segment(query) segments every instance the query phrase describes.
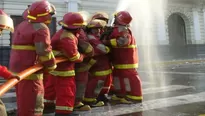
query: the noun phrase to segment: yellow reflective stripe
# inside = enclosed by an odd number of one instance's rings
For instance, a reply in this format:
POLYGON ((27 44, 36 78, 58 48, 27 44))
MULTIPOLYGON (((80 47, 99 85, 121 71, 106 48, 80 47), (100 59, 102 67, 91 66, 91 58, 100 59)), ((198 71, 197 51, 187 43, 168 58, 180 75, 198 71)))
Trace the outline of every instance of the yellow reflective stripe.
POLYGON ((53 70, 57 68, 57 65, 54 65, 46 68, 49 70, 53 70))
MULTIPOLYGON (((82 23, 77 23, 71 24, 74 26, 82 26, 86 25, 86 22, 82 23)), ((58 23, 62 26, 67 27, 69 26, 61 21, 58 23)))
MULTIPOLYGON (((28 76, 24 80, 42 80, 43 79, 43 73, 40 73, 40 74, 32 74, 28 76)), ((18 74, 16 72, 12 72, 13 74, 15 74, 15 75, 18 74)), ((11 72, 11 71, 10 71, 11 72)))
POLYGON ((71 71, 54 71, 48 72, 51 74, 55 76, 60 76, 64 77, 71 76, 75 76, 75 71, 73 70, 69 70, 71 71))
POLYGON ((110 87, 104 87, 101 89, 110 89, 110 87))
POLYGON ((43 74, 32 74, 30 75, 23 80, 43 80, 43 74))
POLYGON ((127 98, 135 100, 142 100, 144 98, 141 96, 136 96, 126 95, 127 98))
POLYGON ((49 14, 50 13, 44 13, 40 14, 37 14, 37 17, 45 16, 49 14))
POLYGON ((112 48, 137 48, 137 45, 127 45, 129 46, 122 47, 118 47, 118 46, 112 48))
POLYGON ((12 45, 12 47, 11 45, 12 49, 19 50, 35 50, 35 46, 27 45, 12 45))
POLYGON ((89 45, 85 51, 85 53, 88 53, 92 52, 93 48, 93 47, 89 45))
POLYGON ((106 47, 106 53, 109 53, 110 52, 110 48, 106 46, 105 49, 106 47))
POLYGON ((96 60, 94 59, 90 59, 89 63, 90 65, 94 65, 96 62, 96 60))
POLYGON ((36 17, 29 15, 28 14, 27 18, 35 20, 38 19, 36 17))
POLYGON ((44 56, 39 56, 40 61, 44 62, 55 58, 53 52, 50 52, 48 53, 44 56))
POLYGON ((58 23, 62 26, 67 27, 69 26, 61 21, 58 23))
POLYGON ((57 56, 62 55, 64 54, 60 51, 56 50, 52 50, 52 51, 55 57, 56 56, 59 55, 57 56))
POLYGON ((112 73, 112 70, 110 69, 108 70, 101 71, 97 71, 93 73, 92 74, 92 75, 97 76, 105 76, 112 73))
POLYGON ((80 54, 78 52, 77 55, 74 56, 68 59, 71 61, 74 61, 79 59, 80 58, 80 54))
POLYGON ((75 23, 72 25, 77 26, 81 26, 86 25, 86 22, 82 22, 84 23, 75 23))
POLYGON ((84 101, 89 102, 96 102, 98 100, 95 98, 83 98, 84 101))
POLYGON ((119 65, 115 65, 113 66, 117 69, 127 69, 138 68, 138 64, 120 64, 119 65))
POLYGON ((55 100, 50 100, 44 99, 44 103, 55 103, 55 100))
POLYGON ((63 106, 56 106, 56 110, 60 110, 73 111, 73 107, 63 106))
POLYGON ((111 39, 110 42, 113 47, 116 47, 117 46, 117 42, 115 38, 113 39, 111 39))

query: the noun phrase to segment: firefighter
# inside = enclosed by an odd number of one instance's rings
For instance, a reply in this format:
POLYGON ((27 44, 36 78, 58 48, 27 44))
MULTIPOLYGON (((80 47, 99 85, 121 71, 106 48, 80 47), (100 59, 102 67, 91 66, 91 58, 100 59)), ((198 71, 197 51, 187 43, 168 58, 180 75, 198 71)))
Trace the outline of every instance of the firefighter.
POLYGON ((106 22, 106 24, 108 24, 109 18, 108 14, 104 12, 97 12, 92 16, 91 20, 97 19, 102 20, 106 22))
MULTIPOLYGON (((105 54, 109 53, 110 49, 101 42, 99 37, 100 37, 102 30, 106 25, 106 22, 101 20, 96 19, 92 20, 91 20, 87 26, 88 39, 91 45, 93 46, 94 50, 94 55, 93 59, 96 60, 96 63, 92 66, 90 70, 89 69, 90 74, 86 89, 84 100, 84 104, 88 104, 94 107, 103 106, 105 102, 101 101, 97 101, 96 97, 97 98, 106 82, 107 78, 110 78, 112 72, 111 67, 108 56, 105 54)), ((108 92, 109 88, 108 86, 108 90, 105 92, 108 92)))
MULTIPOLYGON (((28 9, 27 20, 25 20, 18 25, 13 35, 12 42, 12 47, 10 57, 10 70, 15 73, 18 73, 36 64, 36 63, 40 63, 44 66, 44 70, 51 71, 55 69, 57 65, 56 66, 55 60, 50 43, 50 34, 49 30, 48 25, 51 21, 52 15, 56 14, 54 6, 47 1, 43 0, 44 1, 37 1, 31 4, 31 5, 28 9)), ((25 79, 18 83, 16 87, 17 99, 17 116, 42 116, 43 112, 43 106, 44 108, 43 101, 44 92, 43 81, 43 71, 39 71, 32 74, 25 79)))
POLYGON ((138 67, 138 53, 136 43, 131 31, 129 28, 129 25, 132 20, 132 18, 128 11, 121 11, 115 14, 114 26, 111 35, 109 36, 109 40, 104 39, 103 42, 104 44, 112 46, 112 63, 114 67, 113 75, 114 81, 114 85, 116 94, 112 96, 112 100, 117 102, 119 103, 123 103, 127 104, 141 102, 142 100, 142 92, 141 81, 137 71, 136 70, 138 67))
MULTIPOLYGON (((100 101, 108 102, 108 98, 105 96, 105 92, 106 94, 109 89, 109 93, 112 93, 113 87, 112 80, 112 76, 109 76, 106 80, 105 84, 99 95, 97 99, 100 101)), ((94 20, 94 19, 98 19, 106 22, 106 26, 105 27, 102 31, 101 33, 104 34, 108 32, 109 32, 109 31, 111 27, 107 26, 108 25, 109 17, 107 13, 103 12, 96 12, 92 17, 91 19, 94 20)), ((103 36, 102 34, 101 36, 103 36)))
MULTIPOLYGON (((0 9, 0 36, 2 35, 2 31, 4 30, 8 30, 12 32, 14 31, 13 25, 13 21, 4 11, 0 9)), ((9 79, 13 77, 16 77, 18 79, 20 78, 16 76, 9 71, 8 71, 7 67, 3 66, 0 65, 0 77, 3 77, 5 79, 9 79)), ((1 116, 7 116, 6 110, 5 106, 1 100, 0 101, 0 112, 1 116)))
MULTIPOLYGON (((13 74, 9 71, 8 70, 5 66, 1 66, 0 64, 0 77, 2 77, 7 80, 8 79, 15 78, 19 80, 20 80, 20 78, 14 74, 13 74)), ((5 106, 1 100, 0 101, 0 112, 1 116, 7 116, 6 110, 5 106)), ((2 12, 1 9, 0 12, 2 12)))
POLYGON ((85 24, 82 16, 79 13, 71 12, 66 13, 63 18, 59 23, 62 27, 53 37, 52 42, 53 49, 56 56, 64 56, 68 58, 68 61, 61 63, 58 64, 56 69, 53 71, 49 73, 51 74, 47 81, 50 81, 50 85, 54 84, 55 91, 56 97, 51 100, 56 100, 55 107, 55 115, 58 116, 68 116, 72 113, 74 106, 76 90, 75 78, 75 63, 77 63, 82 62, 85 55, 78 52, 78 38, 82 28, 85 24))
POLYGON ((76 93, 75 106, 74 110, 81 111, 86 111, 91 110, 91 107, 88 105, 83 104, 83 101, 82 103, 84 96, 86 87, 88 80, 88 76, 89 72, 88 72, 89 70, 96 61, 94 59, 90 58, 94 54, 94 50, 93 48, 88 41, 87 35, 85 31, 85 29, 81 29, 79 38, 78 39, 79 42, 78 43, 79 52, 85 54, 86 54, 87 58, 84 59, 83 62, 79 63, 76 63, 75 66, 76 76, 75 74, 76 88, 76 93))

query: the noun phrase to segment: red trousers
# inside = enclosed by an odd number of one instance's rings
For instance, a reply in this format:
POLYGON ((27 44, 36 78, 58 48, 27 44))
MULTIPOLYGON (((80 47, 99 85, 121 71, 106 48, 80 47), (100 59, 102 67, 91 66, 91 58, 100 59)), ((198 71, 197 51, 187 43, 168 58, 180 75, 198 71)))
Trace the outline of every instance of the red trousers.
POLYGON ((43 97, 47 100, 56 100, 56 113, 61 114, 70 114, 73 110, 75 99, 76 86, 75 82, 75 78, 73 77, 66 77, 56 76, 50 75, 47 80, 45 90, 46 88, 46 95, 43 97))
POLYGON ((43 104, 43 99, 44 93, 43 80, 22 80, 21 82, 17 84, 16 88, 17 100, 17 116, 42 116, 43 114, 44 105, 43 104))
POLYGON ((106 80, 110 78, 111 76, 111 74, 110 74, 106 76, 89 76, 89 79, 87 85, 85 94, 85 98, 95 98, 101 93, 107 93, 109 91, 109 87, 105 89, 103 89, 104 85, 107 85, 105 86, 110 85, 106 83, 106 80))
POLYGON ((55 102, 56 98, 55 85, 55 81, 56 81, 54 76, 50 75, 52 74, 47 74, 49 75, 45 75, 47 76, 43 78, 45 79, 44 82, 45 93, 44 98, 44 104, 47 105, 53 105, 55 102))
POLYGON ((142 97, 142 90, 141 81, 139 77, 138 72, 137 73, 136 69, 114 69, 113 74, 114 86, 115 90, 117 93, 118 94, 122 96, 131 95, 131 96, 142 97))
POLYGON ((85 72, 76 72, 75 78, 76 84, 76 103, 79 102, 81 102, 83 99, 85 92, 86 87, 88 80, 88 73, 90 72, 87 71, 83 71, 85 72))
POLYGON ((107 94, 111 88, 112 82, 112 74, 111 74, 109 75, 108 75, 105 81, 104 86, 101 91, 100 94, 100 95, 107 94))

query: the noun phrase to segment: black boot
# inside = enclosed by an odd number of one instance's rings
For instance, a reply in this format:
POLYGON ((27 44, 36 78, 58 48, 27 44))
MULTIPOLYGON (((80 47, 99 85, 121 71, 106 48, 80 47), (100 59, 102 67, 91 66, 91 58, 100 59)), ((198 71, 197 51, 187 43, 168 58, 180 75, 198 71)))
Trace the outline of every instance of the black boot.
POLYGON ((103 101, 106 105, 109 101, 109 100, 105 94, 101 94, 103 95, 99 95, 97 99, 97 101, 103 101))
POLYGON ((45 114, 54 113, 55 111, 55 104, 48 104, 50 105, 45 105, 44 108, 43 113, 45 114))

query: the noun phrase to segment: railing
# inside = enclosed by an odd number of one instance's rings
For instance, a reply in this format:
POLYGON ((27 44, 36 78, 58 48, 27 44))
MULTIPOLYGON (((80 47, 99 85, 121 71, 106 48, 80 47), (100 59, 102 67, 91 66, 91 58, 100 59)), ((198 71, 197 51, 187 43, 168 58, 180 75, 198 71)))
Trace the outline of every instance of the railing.
MULTIPOLYGON (((32 74, 37 71, 41 70, 43 67, 41 64, 37 64, 17 74, 17 76, 21 77, 20 78, 19 80, 15 78, 12 78, 8 80, 3 84, 0 86, 0 97, 5 93, 19 82, 28 76, 32 74)), ((57 57, 56 59, 56 63, 58 63, 63 62, 68 60, 67 58, 63 57, 57 57)))

